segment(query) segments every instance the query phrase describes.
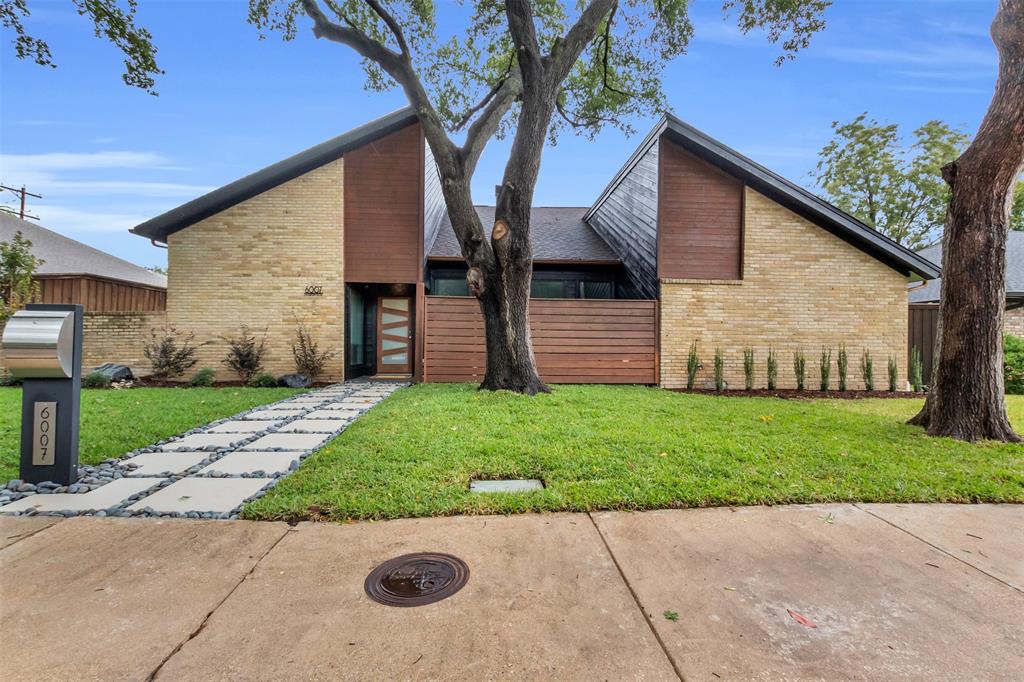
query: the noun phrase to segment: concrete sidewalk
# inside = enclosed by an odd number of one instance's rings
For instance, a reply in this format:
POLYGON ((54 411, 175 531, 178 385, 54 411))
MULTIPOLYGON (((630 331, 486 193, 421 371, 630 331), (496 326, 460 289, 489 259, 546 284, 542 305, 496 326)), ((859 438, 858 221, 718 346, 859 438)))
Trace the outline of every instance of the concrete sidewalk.
POLYGON ((492 679, 1022 679, 1024 670, 1024 506, 892 505, 822 505, 789 507, 421 519, 343 525, 99 518, 0 518, 0 670, 8 680, 492 679), (448 600, 415 609, 376 605, 362 593, 365 574, 385 559, 413 551, 443 551, 464 558, 471 570, 468 585, 448 600))

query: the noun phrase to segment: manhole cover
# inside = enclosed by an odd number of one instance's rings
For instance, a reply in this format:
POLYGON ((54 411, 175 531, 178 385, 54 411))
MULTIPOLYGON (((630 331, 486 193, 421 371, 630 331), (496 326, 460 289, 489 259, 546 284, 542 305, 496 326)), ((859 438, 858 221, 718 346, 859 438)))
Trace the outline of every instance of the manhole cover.
POLYGON ((382 604, 403 607, 430 604, 448 597, 459 591, 468 582, 469 568, 463 561, 451 555, 436 553, 418 553, 400 556, 387 561, 376 567, 366 578, 364 588, 370 598, 382 604))

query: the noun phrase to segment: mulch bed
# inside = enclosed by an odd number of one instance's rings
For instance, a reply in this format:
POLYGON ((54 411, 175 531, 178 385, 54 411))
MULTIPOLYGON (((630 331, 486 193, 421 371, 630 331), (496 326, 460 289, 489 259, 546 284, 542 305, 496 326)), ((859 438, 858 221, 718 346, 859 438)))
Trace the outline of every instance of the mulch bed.
POLYGON ((900 391, 848 391, 829 390, 831 391, 784 389, 759 389, 749 390, 729 389, 722 391, 703 389, 670 389, 675 392, 708 395, 716 395, 726 397, 765 397, 800 400, 823 399, 836 399, 853 400, 873 398, 893 399, 898 398, 922 398, 926 396, 926 392, 900 391))

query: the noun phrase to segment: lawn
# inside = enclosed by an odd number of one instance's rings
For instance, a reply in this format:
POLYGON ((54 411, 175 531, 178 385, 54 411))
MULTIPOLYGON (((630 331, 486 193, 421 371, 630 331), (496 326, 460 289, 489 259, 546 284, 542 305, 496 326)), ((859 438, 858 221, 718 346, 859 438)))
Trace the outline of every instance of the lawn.
MULTIPOLYGON (((400 390, 372 410, 261 499, 245 507, 244 516, 256 519, 328 518, 337 520, 473 513, 507 513, 548 510, 636 509, 838 501, 1024 502, 1024 446, 987 443, 974 445, 924 436, 920 429, 903 424, 921 405, 921 399, 839 401, 736 398, 681 394, 643 387, 559 386, 553 394, 530 398, 512 394, 479 392, 469 385, 423 384, 400 390), (547 486, 543 492, 493 495, 469 494, 467 485, 472 478, 541 478, 547 486)), ((1024 396, 1008 396, 1011 420, 1024 429, 1024 396)))
MULTIPOLYGON (((107 458, 120 456, 131 450, 185 431, 210 421, 232 415, 258 405, 279 400, 299 392, 293 389, 217 388, 136 388, 128 390, 86 390, 82 391, 79 461, 83 464, 95 464, 107 458)), ((18 477, 21 405, 21 389, 3 387, 0 391, 0 483, 18 477)))

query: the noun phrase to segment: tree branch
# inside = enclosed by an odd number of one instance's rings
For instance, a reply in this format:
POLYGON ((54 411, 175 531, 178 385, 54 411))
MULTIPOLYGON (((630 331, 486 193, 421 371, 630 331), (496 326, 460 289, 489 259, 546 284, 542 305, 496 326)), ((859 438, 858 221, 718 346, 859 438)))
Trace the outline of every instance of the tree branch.
POLYGON ((461 151, 467 173, 471 174, 487 142, 494 136, 502 119, 522 92, 523 84, 519 69, 514 69, 503 81, 480 116, 476 119, 467 132, 467 137, 461 151))
POLYGON ((316 0, 301 0, 304 10, 314 23, 313 33, 318 38, 323 38, 346 45, 356 51, 359 55, 376 63, 398 82, 404 85, 405 71, 402 55, 366 35, 363 31, 353 27, 346 27, 332 21, 324 14, 316 0))
POLYGON ((510 74, 514 61, 514 53, 510 55, 509 62, 503 74, 495 83, 486 95, 482 98, 480 102, 469 108, 454 126, 454 130, 458 131, 466 125, 472 118, 475 114, 485 107, 500 90, 504 85, 510 74))
POLYGON ((411 54, 406 41, 403 30, 400 25, 391 13, 386 10, 377 0, 363 0, 387 25, 394 36, 405 59, 411 61, 411 54))
POLYGON ((570 29, 565 36, 557 41, 550 56, 547 75, 551 84, 560 84, 567 76, 589 42, 594 38, 601 22, 612 10, 613 6, 617 4, 617 0, 594 0, 584 9, 576 23, 570 29))
POLYGON ((528 89, 539 85, 543 82, 544 70, 543 60, 535 29, 532 8, 529 0, 507 0, 505 5, 510 34, 518 56, 524 89, 528 89))
POLYGON ((566 108, 560 97, 556 102, 556 110, 560 117, 564 120, 571 126, 575 128, 587 128, 600 123, 610 123, 615 121, 615 118, 597 116, 593 116, 588 119, 584 120, 577 118, 573 118, 566 108))

